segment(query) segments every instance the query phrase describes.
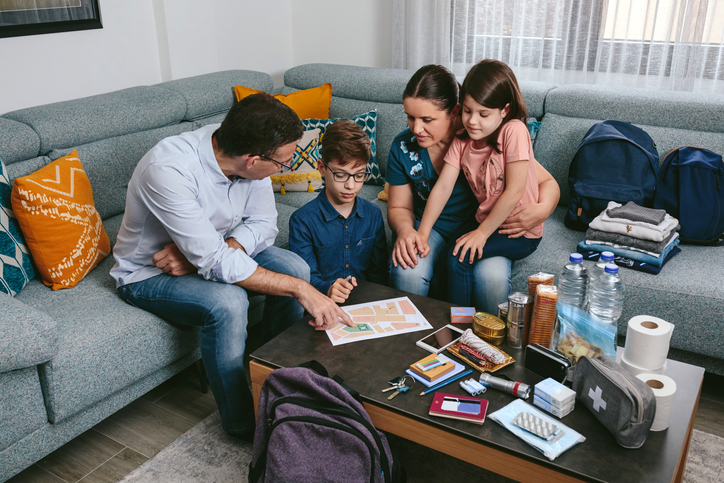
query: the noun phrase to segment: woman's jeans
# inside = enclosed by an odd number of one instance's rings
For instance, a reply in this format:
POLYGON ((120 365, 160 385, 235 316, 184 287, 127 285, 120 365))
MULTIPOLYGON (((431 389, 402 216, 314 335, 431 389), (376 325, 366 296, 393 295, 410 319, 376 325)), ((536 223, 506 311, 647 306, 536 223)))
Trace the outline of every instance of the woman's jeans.
MULTIPOLYGON (((247 383, 244 366, 244 356, 248 319, 249 296, 246 290, 237 285, 205 280, 196 273, 178 277, 161 274, 151 278, 119 287, 118 291, 122 298, 133 305, 153 313, 175 325, 200 327, 200 348, 210 386, 219 409, 224 430, 234 436, 253 429, 255 425, 253 399, 247 383)), ((274 337, 303 316, 304 310, 294 297, 267 296, 262 321, 262 334, 265 342, 274 337)), ((294 253, 272 246, 259 253, 254 259, 262 268, 309 281, 309 269, 307 263, 294 253)))
POLYGON ((448 302, 468 307, 474 301, 476 310, 497 315, 497 304, 506 301, 510 290, 510 261, 523 259, 535 251, 541 239, 531 239, 523 237, 511 238, 496 231, 487 240, 483 250, 483 258, 469 264, 469 252, 465 255, 463 262, 459 262, 460 250, 455 257, 452 253, 454 246, 449 250, 447 257, 448 271, 448 302), (486 264, 484 278, 478 271, 477 266, 488 260, 493 260, 501 257, 508 259, 507 270, 502 262, 496 262, 495 266, 486 264))
MULTIPOLYGON (((447 271, 446 260, 441 255, 449 252, 454 245, 456 237, 446 242, 442 235, 432 229, 429 240, 430 252, 425 258, 418 257, 418 265, 404 269, 399 265, 395 267, 391 265, 391 286, 397 289, 425 296, 435 296, 435 286, 440 285, 441 298, 447 299, 447 271)), ((485 288, 474 292, 473 302, 477 310, 495 314, 499 303, 506 300, 510 292, 511 260, 504 257, 497 256, 480 260, 475 264, 473 275, 475 286, 485 288)), ((419 220, 415 225, 416 230, 419 225, 419 220)))

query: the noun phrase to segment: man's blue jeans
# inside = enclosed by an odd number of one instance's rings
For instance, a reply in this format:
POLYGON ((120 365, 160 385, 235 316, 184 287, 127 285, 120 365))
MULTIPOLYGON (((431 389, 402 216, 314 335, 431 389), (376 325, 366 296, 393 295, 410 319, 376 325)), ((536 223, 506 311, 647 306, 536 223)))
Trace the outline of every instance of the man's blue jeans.
MULTIPOLYGON (((447 255, 448 265, 448 299, 450 303, 465 306, 469 306, 474 299, 478 310, 497 315, 497 304, 507 300, 507 295, 503 294, 502 287, 491 286, 489 282, 501 284, 505 282, 499 277, 498 283, 494 280, 486 281, 478 279, 476 266, 487 260, 503 256, 510 260, 519 260, 525 258, 536 250, 541 239, 530 239, 523 237, 511 238, 496 231, 487 240, 483 250, 483 257, 469 264, 469 251, 461 263, 459 260, 460 252, 456 256, 452 256, 452 248, 447 255), (480 294, 477 298, 474 294, 480 294)), ((506 289, 509 291, 510 266, 508 264, 506 289)), ((498 270, 503 267, 503 263, 498 270)))
MULTIPOLYGON (((249 297, 246 290, 236 285, 205 280, 196 273, 179 277, 162 274, 149 279, 119 287, 118 291, 122 298, 133 305, 158 315, 173 324, 200 327, 200 348, 210 386, 220 411, 223 429, 229 434, 238 435, 254 428, 254 411, 252 395, 247 384, 244 366, 244 355, 247 333, 249 297)), ((294 297, 267 296, 262 323, 262 334, 265 342, 269 340, 303 317, 304 310, 294 297)), ((301 258, 292 252, 275 247, 269 247, 253 258, 260 266, 270 271, 289 275, 309 281, 309 267, 301 258)))

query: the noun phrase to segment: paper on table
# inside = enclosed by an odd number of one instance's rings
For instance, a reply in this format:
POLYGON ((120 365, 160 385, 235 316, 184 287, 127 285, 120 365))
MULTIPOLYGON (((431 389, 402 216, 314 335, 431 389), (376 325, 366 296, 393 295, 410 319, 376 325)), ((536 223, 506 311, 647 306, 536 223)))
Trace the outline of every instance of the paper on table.
POLYGON ((341 323, 326 332, 334 346, 362 340, 366 340, 424 330, 433 329, 431 325, 412 302, 406 297, 401 297, 360 304, 341 307, 355 323, 357 327, 349 327, 341 323))

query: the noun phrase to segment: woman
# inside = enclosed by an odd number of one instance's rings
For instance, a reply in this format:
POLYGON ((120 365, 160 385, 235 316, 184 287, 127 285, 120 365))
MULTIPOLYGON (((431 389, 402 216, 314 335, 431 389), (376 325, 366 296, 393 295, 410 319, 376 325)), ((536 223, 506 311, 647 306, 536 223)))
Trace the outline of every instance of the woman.
MULTIPOLYGON (((435 296, 445 292, 444 277, 445 263, 437 264, 438 260, 463 233, 463 225, 474 217, 478 204, 464 176, 459 176, 448 202, 432 228, 428 242, 430 252, 424 257, 419 256, 423 242, 417 231, 429 195, 443 166, 443 159, 457 131, 463 128, 459 114, 459 86, 453 74, 442 66, 428 65, 421 68, 412 76, 403 94, 403 103, 409 126, 393 140, 385 179, 390 183, 388 203, 388 223, 397 236, 392 252, 391 283, 393 287, 417 294, 435 296)), ((477 263, 474 272, 473 301, 478 310, 495 314, 499 303, 507 300, 510 289, 511 261, 503 257, 493 257, 477 263)), ((560 190, 555 180, 540 164, 536 163, 540 197, 539 203, 523 205, 516 208, 502 225, 500 233, 518 237, 547 218, 553 211, 559 200, 560 190)))

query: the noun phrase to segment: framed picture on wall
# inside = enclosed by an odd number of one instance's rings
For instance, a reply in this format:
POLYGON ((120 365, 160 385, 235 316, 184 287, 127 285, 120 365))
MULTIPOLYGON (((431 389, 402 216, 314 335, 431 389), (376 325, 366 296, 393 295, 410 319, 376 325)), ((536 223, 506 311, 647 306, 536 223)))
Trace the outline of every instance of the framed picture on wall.
POLYGON ((102 26, 98 0, 0 0, 0 38, 5 37, 32 35, 101 28, 102 26))

